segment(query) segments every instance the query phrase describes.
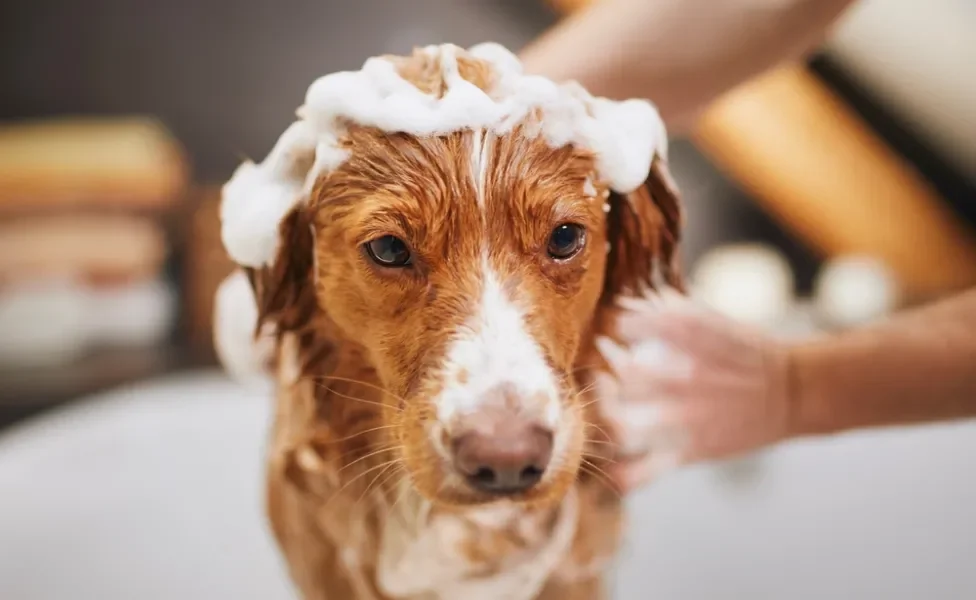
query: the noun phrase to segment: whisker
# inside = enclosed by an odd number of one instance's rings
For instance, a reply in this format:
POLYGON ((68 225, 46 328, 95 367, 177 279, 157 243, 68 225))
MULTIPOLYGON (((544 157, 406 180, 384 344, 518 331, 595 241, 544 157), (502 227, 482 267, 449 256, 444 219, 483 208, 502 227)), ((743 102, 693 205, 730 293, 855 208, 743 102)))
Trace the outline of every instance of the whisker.
POLYGON ((382 490, 392 479, 398 475, 409 477, 409 471, 408 471, 405 463, 401 461, 397 468, 392 471, 385 476, 383 481, 376 488, 382 490))
POLYGON ((346 399, 361 402, 365 404, 378 406, 385 410, 393 410, 398 412, 402 412, 402 409, 379 402, 356 397, 342 393, 324 384, 315 384, 331 393, 346 399))
POLYGON ((591 458, 597 460, 604 461, 610 464, 616 464, 617 461, 609 457, 601 456, 596 454, 585 452, 580 453, 582 457, 587 458, 591 458))
MULTIPOLYGON (((373 478, 369 484, 354 504, 354 506, 356 505, 364 499, 374 487, 379 479, 383 477, 392 466, 402 466, 402 462, 399 458, 391 460, 387 463, 385 468, 381 472, 375 476, 373 478)), ((393 472, 397 472, 395 468, 393 472)))
POLYGON ((386 429, 392 429, 396 427, 396 425, 390 424, 375 427, 361 431, 355 433, 344 437, 325 441, 326 444, 332 444, 350 440, 358 436, 386 429))
POLYGON ((611 441, 597 440, 588 440, 583 444, 584 452, 590 443, 597 447, 591 449, 596 453, 597 451, 615 453, 622 447, 620 445, 611 441))
POLYGON ((602 471, 588 464, 588 462, 584 460, 580 465, 581 471, 588 473, 596 477, 604 485, 616 495, 618 499, 622 500, 623 498, 613 481, 609 476, 602 471))
POLYGON ((606 471, 596 464, 585 457, 581 458, 581 466, 585 465, 592 469, 596 472, 601 474, 609 480, 613 481, 611 477, 606 471))
MULTIPOLYGON (((413 491, 411 486, 407 484, 401 491, 394 502, 389 508, 386 519, 388 521, 394 514, 394 509, 404 497, 408 494, 413 491)), ((404 480, 410 475, 406 474, 399 480, 395 486, 400 486, 404 480)))
POLYGON ((353 461, 342 466, 337 472, 338 473, 366 459, 381 453, 394 451, 395 449, 402 448, 402 445, 397 444, 391 447, 384 447, 373 451, 365 455, 360 457, 353 461))
POLYGON ((579 396, 583 395, 594 389, 597 385, 597 382, 592 382, 586 386, 585 386, 578 391, 576 395, 579 396))
MULTIPOLYGON (((395 441, 390 441, 392 442, 377 446, 358 446, 347 450, 335 458, 335 460, 341 463, 343 460, 351 456, 357 456, 362 452, 366 450, 393 450, 400 446, 399 442, 395 441)), ((343 465, 340 469, 344 469, 347 465, 343 465)))
POLYGON ((335 499, 353 483, 372 471, 381 467, 385 467, 395 462, 400 459, 393 459, 393 460, 376 465, 360 473, 345 483, 340 489, 333 493, 323 506, 323 509, 328 508, 335 499))
POLYGON ((600 467, 591 461, 590 461, 585 458, 581 459, 587 464, 595 468, 599 469, 600 467))
POLYGON ((589 400, 579 405, 576 409, 582 412, 586 410, 586 409, 602 400, 603 399, 598 397, 589 400))
POLYGON ((401 402, 406 404, 406 400, 402 397, 378 385, 366 381, 332 375, 318 375, 312 377, 315 379, 328 379, 362 385, 376 390, 389 395, 401 402))
POLYGON ((610 440, 592 439, 588 439, 584 442, 586 443, 601 444, 614 447, 619 447, 619 444, 617 442, 610 440))
POLYGON ((588 363, 590 364, 583 365, 576 367, 570 371, 570 374, 575 374, 579 372, 592 369, 598 368, 602 365, 595 363, 588 363))
MULTIPOLYGON (((394 510, 398 503, 411 493, 420 494, 412 485, 408 484, 400 493, 396 500, 390 507, 387 513, 387 519, 394 515, 394 510)), ((404 474, 394 487, 401 485, 404 480, 409 480, 413 476, 422 475, 431 472, 438 466, 432 463, 425 468, 419 470, 415 473, 411 473, 408 469, 404 469, 404 474)), ((438 493, 442 488, 443 487, 438 487, 438 493)), ((445 483, 443 480, 441 486, 445 483)))
POLYGON ((560 375, 559 378, 561 384, 564 385, 571 380, 576 381, 574 376, 578 373, 597 366, 599 365, 582 365, 572 369, 566 373, 560 375))
POLYGON ((603 398, 598 396, 587 401, 579 405, 579 410, 583 410, 594 404, 600 402, 603 398))
POLYGON ((616 439, 611 435, 601 426, 601 425, 593 421, 588 420, 585 424, 585 426, 593 429, 604 436, 605 439, 610 440, 616 439))

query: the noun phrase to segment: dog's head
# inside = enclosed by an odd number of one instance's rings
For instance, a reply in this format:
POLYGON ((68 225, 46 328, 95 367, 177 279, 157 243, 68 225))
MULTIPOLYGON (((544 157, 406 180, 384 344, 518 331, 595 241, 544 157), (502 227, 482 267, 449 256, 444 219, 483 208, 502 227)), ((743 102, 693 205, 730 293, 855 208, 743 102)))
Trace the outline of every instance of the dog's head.
POLYGON ((299 122, 289 130, 262 165, 244 165, 225 189, 224 242, 239 261, 254 268, 261 314, 280 328, 325 336, 367 362, 384 389, 382 414, 416 488, 431 500, 472 505, 505 497, 527 501, 559 498, 574 480, 582 458, 586 420, 578 385, 581 363, 603 316, 619 294, 639 295, 651 287, 656 265, 669 283, 679 285, 673 257, 680 226, 676 194, 668 174, 656 112, 646 103, 617 104, 591 98, 579 89, 521 75, 512 56, 492 45, 465 51, 447 46, 419 50, 411 57, 372 59, 361 72, 328 77, 312 86, 299 122), (261 234, 233 223, 247 205, 260 204, 263 224, 279 222, 275 239, 260 245, 261 234), (415 111, 410 120, 396 111, 415 111))

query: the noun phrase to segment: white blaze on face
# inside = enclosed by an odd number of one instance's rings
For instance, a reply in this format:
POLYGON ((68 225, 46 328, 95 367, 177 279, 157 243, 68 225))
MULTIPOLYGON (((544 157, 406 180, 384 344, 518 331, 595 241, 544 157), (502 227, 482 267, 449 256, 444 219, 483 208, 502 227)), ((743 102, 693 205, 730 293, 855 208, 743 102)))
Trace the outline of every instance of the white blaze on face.
POLYGON ((472 132, 470 157, 471 177, 475 187, 475 194, 479 207, 484 208, 488 166, 491 146, 493 138, 491 132, 479 129, 472 132))
POLYGON ((555 427, 560 413, 559 393, 556 378, 539 345, 527 329, 523 313, 505 291, 497 275, 485 257, 482 262, 482 281, 481 294, 473 313, 449 346, 445 357, 443 387, 435 402, 438 419, 443 423, 449 423, 455 416, 473 413, 500 387, 506 386, 512 389, 528 414, 538 415, 549 427, 555 427))

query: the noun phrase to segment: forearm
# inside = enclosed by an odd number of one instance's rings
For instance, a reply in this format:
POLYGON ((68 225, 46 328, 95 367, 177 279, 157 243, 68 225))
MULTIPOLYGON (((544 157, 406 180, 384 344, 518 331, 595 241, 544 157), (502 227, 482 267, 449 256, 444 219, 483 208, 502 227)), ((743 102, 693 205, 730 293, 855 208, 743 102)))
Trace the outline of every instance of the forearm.
POLYGON ((672 132, 687 127, 699 110, 718 95, 779 62, 799 58, 819 46, 828 27, 852 0, 594 0, 592 5, 573 14, 521 52, 526 70, 558 80, 577 80, 592 93, 613 98, 644 97, 654 100, 672 132))
POLYGON ((788 351, 790 401, 793 433, 798 435, 831 433, 855 428, 928 422, 976 416, 976 293, 975 289, 931 306, 899 315, 884 323, 797 346, 788 351))

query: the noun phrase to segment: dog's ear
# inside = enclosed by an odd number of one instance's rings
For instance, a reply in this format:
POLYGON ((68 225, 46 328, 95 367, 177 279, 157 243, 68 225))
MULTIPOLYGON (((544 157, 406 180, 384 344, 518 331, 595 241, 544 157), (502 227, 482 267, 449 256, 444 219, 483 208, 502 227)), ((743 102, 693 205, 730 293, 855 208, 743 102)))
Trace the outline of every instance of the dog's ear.
POLYGON ((251 268, 246 269, 254 291, 258 312, 257 332, 269 323, 278 334, 302 330, 312 319, 315 313, 316 303, 314 288, 314 239, 310 211, 303 205, 299 205, 288 213, 279 226, 279 241, 276 257, 271 265, 257 269, 251 268))
POLYGON ((678 263, 677 250, 681 235, 682 217, 679 193, 670 173, 665 158, 655 157, 644 185, 627 195, 611 193, 608 199, 610 206, 608 217, 608 238, 610 245, 603 297, 604 302, 612 302, 618 295, 642 295, 646 290, 655 288, 656 275, 660 276, 666 284, 680 291, 685 291, 678 263))

